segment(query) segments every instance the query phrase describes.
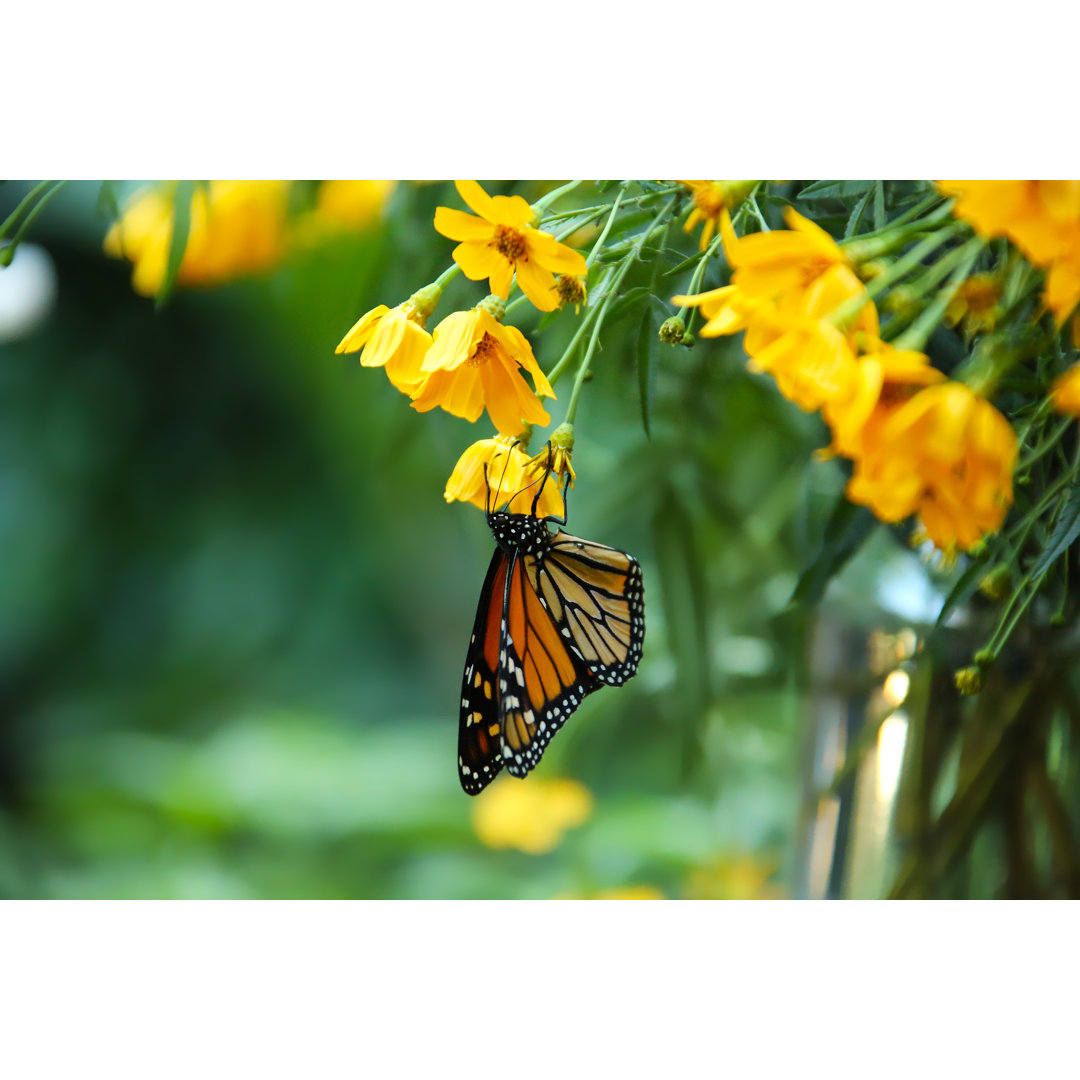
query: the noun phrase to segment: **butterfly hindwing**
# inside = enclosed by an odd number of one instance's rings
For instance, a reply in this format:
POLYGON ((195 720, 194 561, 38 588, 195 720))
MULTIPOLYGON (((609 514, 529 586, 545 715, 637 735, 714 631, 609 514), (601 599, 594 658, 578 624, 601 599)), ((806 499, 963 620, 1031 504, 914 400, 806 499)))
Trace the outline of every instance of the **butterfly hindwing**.
POLYGON ((463 789, 470 794, 478 794, 504 766, 501 745, 498 691, 498 670, 500 647, 500 633, 509 555, 497 547, 490 564, 481 593, 465 665, 462 690, 459 729, 459 776, 463 789))
POLYGON ((597 679, 609 685, 621 685, 636 672, 642 653, 644 634, 643 582, 640 564, 625 552, 559 531, 555 534, 547 551, 535 569, 535 587, 558 625, 560 635, 571 643, 571 650, 597 679))

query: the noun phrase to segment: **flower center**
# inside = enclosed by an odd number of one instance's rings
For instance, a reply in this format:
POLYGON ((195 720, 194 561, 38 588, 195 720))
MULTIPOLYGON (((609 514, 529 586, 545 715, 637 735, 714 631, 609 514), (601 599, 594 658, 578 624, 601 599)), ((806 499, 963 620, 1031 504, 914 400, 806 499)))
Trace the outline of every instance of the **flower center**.
POLYGON ((714 181, 706 186, 698 189, 694 192, 694 204, 704 215, 711 217, 718 216, 725 206, 725 196, 722 186, 714 181))
POLYGON ((525 237, 520 231, 512 227, 500 224, 495 226, 494 239, 494 245, 499 254, 511 262, 516 262, 525 256, 527 249, 525 237))
POLYGON ((466 362, 469 367, 478 367, 487 362, 494 354, 496 347, 496 343, 493 338, 486 332, 466 362))

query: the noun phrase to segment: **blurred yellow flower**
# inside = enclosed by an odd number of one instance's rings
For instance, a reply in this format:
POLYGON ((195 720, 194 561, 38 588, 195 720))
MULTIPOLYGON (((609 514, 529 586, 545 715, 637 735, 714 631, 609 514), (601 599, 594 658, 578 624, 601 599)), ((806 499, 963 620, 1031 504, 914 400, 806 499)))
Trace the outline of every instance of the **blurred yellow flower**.
POLYGON ((778 886, 770 884, 769 880, 776 872, 778 868, 775 861, 748 854, 743 854, 718 858, 691 872, 687 884, 686 899, 707 900, 729 900, 780 899, 784 894, 778 886))
POLYGON ((790 207, 785 207, 784 216, 790 229, 756 233, 738 238, 726 210, 721 216, 720 225, 725 253, 732 272, 732 282, 750 299, 773 298, 807 289, 823 274, 833 266, 848 266, 848 261, 843 251, 826 231, 790 207))
POLYGON ((555 850, 568 829, 582 825, 592 813, 593 801, 590 792, 579 782, 567 779, 548 780, 532 777, 525 782, 510 778, 497 781, 477 797, 472 806, 472 823, 477 836, 485 846, 497 849, 513 848, 530 854, 542 854, 555 850))
MULTIPOLYGON (((288 181, 211 181, 205 186, 196 186, 191 200, 188 239, 176 280, 179 285, 213 285, 271 268, 281 260, 286 248, 288 181)), ((136 194, 106 236, 103 249, 109 256, 126 258, 134 264, 132 283, 136 292, 149 297, 158 293, 164 281, 174 226, 172 196, 160 187, 136 194)))
POLYGON ((865 442, 875 443, 882 424, 899 407, 922 388, 945 379, 944 375, 930 364, 928 357, 920 352, 896 349, 887 343, 878 341, 859 359, 848 394, 836 396, 825 404, 822 413, 832 432, 833 439, 830 452, 853 458, 860 457, 865 442))
POLYGON ((432 336, 425 331, 426 316, 411 299, 391 309, 382 304, 368 312, 357 321, 336 348, 336 354, 351 353, 362 349, 360 363, 368 367, 382 366, 393 385, 411 397, 423 383, 422 363, 432 342, 432 336))
POLYGON ((456 187, 463 200, 479 217, 446 207, 437 207, 434 221, 436 230, 443 235, 459 242, 452 256, 470 280, 488 279, 490 291, 505 300, 515 276, 521 290, 537 308, 543 311, 553 311, 560 302, 554 274, 564 274, 584 277, 588 271, 585 260, 579 253, 559 242, 550 234, 537 229, 534 212, 526 200, 519 196, 489 196, 476 181, 456 181, 456 187))
POLYGON ((422 413, 438 406, 456 416, 475 421, 486 408, 495 426, 504 435, 518 436, 525 423, 547 425, 551 417, 540 403, 537 394, 555 399, 554 392, 535 359, 527 339, 515 327, 501 325, 485 304, 466 312, 456 312, 446 317, 435 329, 432 343, 421 366, 425 377, 411 404, 422 413), (536 392, 531 391, 520 372, 523 367, 532 377, 536 392))
POLYGON ((549 470, 553 477, 567 477, 571 489, 575 486, 576 474, 572 464, 572 456, 574 444, 574 433, 572 424, 562 424, 553 432, 549 442, 551 446, 546 446, 527 462, 526 468, 528 475, 539 475, 545 470, 549 470))
POLYGON ((653 885, 640 884, 607 889, 588 894, 562 893, 551 898, 554 900, 663 900, 667 899, 664 893, 653 885))
POLYGON ((699 181, 680 181, 691 191, 693 198, 693 207, 683 227, 683 232, 691 232, 699 222, 705 221, 698 249, 704 251, 718 226, 724 213, 733 209, 743 201, 756 185, 756 181, 699 181))
POLYGON ((316 197, 316 214, 322 221, 349 228, 361 228, 378 219, 395 185, 391 180, 324 180, 319 186, 316 197))
POLYGON ((963 282, 950 301, 945 313, 945 319, 951 326, 963 322, 964 329, 970 334, 993 329, 996 320, 998 303, 1001 298, 1001 290, 997 276, 987 273, 978 273, 970 276, 963 282))
POLYGON ((708 321, 701 331, 703 338, 746 331, 744 346, 752 370, 767 371, 774 376, 782 393, 805 410, 814 411, 835 398, 846 398, 854 392, 856 347, 860 340, 878 336, 877 310, 869 298, 847 324, 840 328, 829 318, 835 310, 866 293, 865 286, 853 272, 842 251, 826 233, 789 208, 786 217, 793 228, 737 238, 725 210, 720 224, 726 253, 734 271, 730 285, 694 296, 675 296, 672 301, 682 306, 700 306, 708 321))
POLYGON ((983 535, 998 530, 1012 501, 1012 475, 1017 455, 1017 439, 1009 423, 996 408, 961 382, 947 381, 924 387, 888 415, 878 427, 864 429, 862 450, 847 488, 848 499, 869 506, 882 521, 895 522, 917 512, 926 535, 946 554, 972 547, 983 535))
POLYGON ((977 233, 988 238, 1003 236, 1009 238, 1035 265, 1048 269, 1044 301, 1060 326, 1080 302, 1080 180, 967 181, 938 181, 938 187, 944 192, 955 196, 954 215, 969 222, 977 233))
MULTIPOLYGON (((526 472, 529 460, 517 438, 505 434, 474 442, 459 458, 445 488, 444 497, 447 502, 458 501, 469 502, 483 510, 500 508, 507 499, 511 500, 506 508, 509 513, 530 514, 537 486, 529 486, 535 478, 526 472)), ((564 517, 564 504, 558 485, 549 480, 544 486, 535 511, 538 517, 564 517)))
POLYGON ((1051 398, 1055 409, 1062 413, 1080 418, 1080 364, 1075 364, 1054 382, 1051 392, 1051 398))
POLYGON ((1080 232, 1080 180, 1010 180, 1002 181, 966 180, 962 181, 941 181, 937 184, 942 191, 956 196, 952 214, 970 223, 977 233, 987 238, 1006 236, 1016 244, 1033 263, 1044 266, 1061 257, 1074 245, 1080 232))

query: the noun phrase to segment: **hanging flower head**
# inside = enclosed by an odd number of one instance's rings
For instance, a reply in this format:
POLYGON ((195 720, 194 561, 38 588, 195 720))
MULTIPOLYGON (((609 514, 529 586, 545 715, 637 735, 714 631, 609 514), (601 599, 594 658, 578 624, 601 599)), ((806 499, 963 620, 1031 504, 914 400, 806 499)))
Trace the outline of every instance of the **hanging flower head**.
POLYGON ((393 385, 404 393, 411 396, 418 391, 424 379, 421 367, 433 337, 423 328, 442 291, 430 285, 393 309, 380 305, 363 315, 344 337, 335 350, 336 354, 351 353, 361 350, 360 363, 367 367, 382 366, 393 385))
POLYGON ((699 180, 681 182, 691 191, 693 198, 693 207, 683 227, 683 232, 691 232, 699 222, 705 221, 700 241, 700 250, 704 251, 718 226, 724 213, 733 209, 747 197, 757 185, 757 181, 732 181, 699 180))
POLYGON ((503 434, 516 436, 525 424, 547 425, 551 419, 536 395, 555 398, 553 389, 536 362, 527 339, 514 327, 499 322, 505 306, 498 297, 491 296, 471 311, 452 313, 435 328, 433 342, 422 364, 425 379, 414 396, 413 407, 422 412, 438 407, 473 422, 486 408, 497 429, 503 434), (535 394, 528 386, 521 374, 522 367, 532 376, 535 394))
MULTIPOLYGON (((541 478, 529 470, 530 461, 523 449, 523 439, 500 434, 474 443, 461 455, 446 485, 444 497, 447 502, 460 501, 468 502, 484 510, 504 507, 509 513, 531 514, 541 478)), ((559 486, 549 479, 544 485, 536 505, 536 517, 563 517, 565 508, 559 486)))
POLYGON ((520 196, 489 196, 476 181, 456 181, 460 196, 479 217, 446 207, 436 209, 435 229, 443 235, 459 242, 452 256, 470 280, 488 280, 491 293, 505 300, 515 276, 521 290, 537 308, 543 311, 553 311, 560 303, 554 274, 584 276, 587 272, 584 257, 536 227, 536 218, 530 205, 520 196))

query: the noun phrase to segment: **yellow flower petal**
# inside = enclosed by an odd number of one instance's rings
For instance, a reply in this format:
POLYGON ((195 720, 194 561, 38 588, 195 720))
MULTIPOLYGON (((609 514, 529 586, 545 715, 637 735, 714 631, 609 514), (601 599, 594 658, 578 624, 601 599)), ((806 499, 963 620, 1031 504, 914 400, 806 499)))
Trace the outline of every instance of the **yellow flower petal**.
POLYGON ((459 210, 440 206, 435 210, 434 227, 443 236, 458 241, 488 241, 494 232, 491 224, 483 219, 459 210))

